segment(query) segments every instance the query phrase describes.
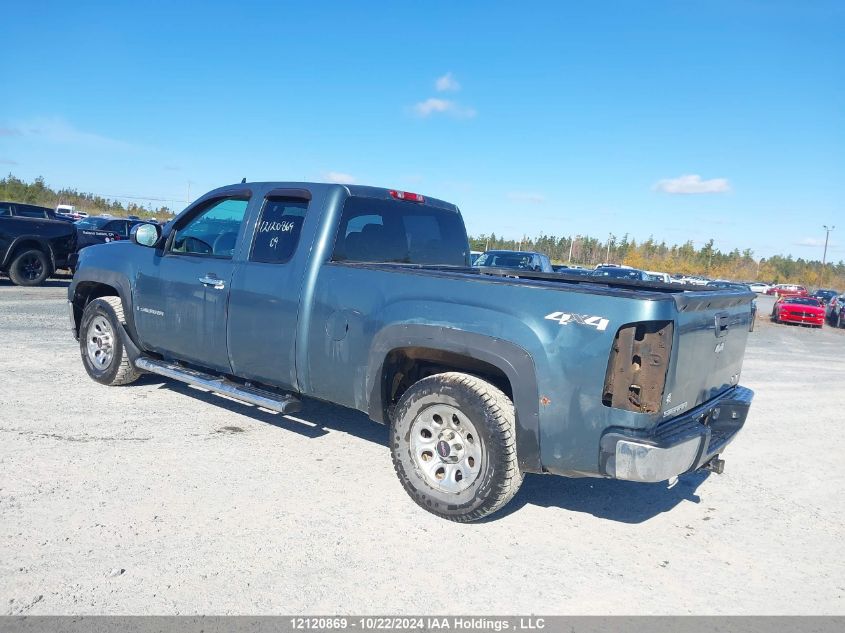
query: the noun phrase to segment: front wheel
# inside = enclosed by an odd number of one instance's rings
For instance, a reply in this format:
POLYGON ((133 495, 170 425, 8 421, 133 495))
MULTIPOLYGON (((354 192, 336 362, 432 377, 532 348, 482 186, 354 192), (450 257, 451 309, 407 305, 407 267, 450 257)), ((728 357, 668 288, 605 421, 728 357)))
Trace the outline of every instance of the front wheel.
POLYGON ((515 417, 513 403, 501 390, 481 378, 457 372, 450 372, 427 377, 417 382, 404 393, 397 405, 391 426, 391 454, 395 470, 405 490, 418 505, 438 516, 458 522, 468 522, 480 519, 502 508, 518 491, 523 478, 517 463, 515 417))
POLYGON ((94 380, 105 385, 124 385, 135 381, 141 375, 130 363, 120 335, 120 330, 125 322, 122 305, 119 297, 103 297, 93 300, 86 306, 81 319, 79 335, 80 350, 84 366, 89 376, 94 380))

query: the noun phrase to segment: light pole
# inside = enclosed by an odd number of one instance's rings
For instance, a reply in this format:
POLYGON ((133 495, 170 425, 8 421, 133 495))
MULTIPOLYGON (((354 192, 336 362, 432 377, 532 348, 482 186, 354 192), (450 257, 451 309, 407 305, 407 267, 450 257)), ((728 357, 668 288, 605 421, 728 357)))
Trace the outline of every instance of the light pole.
POLYGON ((824 246, 822 266, 821 277, 821 281, 820 285, 824 285, 825 274, 826 258, 826 254, 828 246, 829 236, 830 232, 836 228, 835 225, 829 227, 826 225, 822 225, 826 232, 825 244, 824 246))

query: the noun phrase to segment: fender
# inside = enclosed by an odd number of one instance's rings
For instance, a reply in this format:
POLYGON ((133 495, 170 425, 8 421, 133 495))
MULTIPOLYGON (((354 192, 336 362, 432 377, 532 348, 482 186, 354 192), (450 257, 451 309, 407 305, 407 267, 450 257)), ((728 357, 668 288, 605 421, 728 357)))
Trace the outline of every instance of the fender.
MULTIPOLYGON (((76 304, 77 290, 80 284, 91 283, 109 286, 115 290, 122 303, 126 320, 126 334, 133 344, 125 346, 131 351, 143 349, 138 343, 139 339, 135 327, 131 285, 129 280, 123 273, 98 268, 86 267, 78 270, 71 284, 68 288, 68 301, 81 311, 81 306, 76 304)), ((78 338, 78 322, 75 333, 78 338)), ((130 359, 134 360, 130 354, 130 359)))
POLYGON ((386 326, 374 337, 369 356, 367 373, 368 413, 372 420, 386 424, 385 413, 384 390, 381 379, 385 360, 390 352, 397 349, 417 346, 453 353, 480 360, 496 367, 506 375, 511 385, 516 416, 517 453, 520 469, 526 472, 542 473, 539 439, 539 394, 533 360, 526 350, 510 342, 497 338, 444 327, 409 324, 386 326))
POLYGON ((10 264, 13 254, 20 243, 28 241, 38 243, 41 248, 46 252, 50 260, 51 266, 55 269, 56 263, 54 253, 49 241, 40 236, 34 235, 20 235, 13 240, 6 251, 2 264, 4 269, 10 264))

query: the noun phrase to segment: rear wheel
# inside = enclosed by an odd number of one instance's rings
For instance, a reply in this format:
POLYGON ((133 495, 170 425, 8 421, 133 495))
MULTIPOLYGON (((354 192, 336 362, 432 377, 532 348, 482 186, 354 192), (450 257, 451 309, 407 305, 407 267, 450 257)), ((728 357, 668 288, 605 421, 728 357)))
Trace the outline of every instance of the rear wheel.
POLYGON ((120 329, 125 323, 122 305, 118 297, 102 297, 91 301, 86 307, 81 318, 79 340, 82 359, 86 370, 90 377, 101 384, 110 385, 124 385, 135 381, 141 375, 130 363, 120 336, 120 329))
POLYGON ((9 277, 14 284, 21 286, 35 286, 43 284, 52 272, 49 259, 43 252, 37 249, 31 249, 21 252, 15 256, 9 268, 9 277))
POLYGON ((524 479, 517 463, 514 407, 510 399, 495 386, 477 377, 455 372, 433 375, 417 382, 404 393, 397 406, 391 426, 391 453, 395 470, 404 488, 416 503, 433 514, 453 521, 468 522, 480 519, 500 509, 515 495, 524 479))

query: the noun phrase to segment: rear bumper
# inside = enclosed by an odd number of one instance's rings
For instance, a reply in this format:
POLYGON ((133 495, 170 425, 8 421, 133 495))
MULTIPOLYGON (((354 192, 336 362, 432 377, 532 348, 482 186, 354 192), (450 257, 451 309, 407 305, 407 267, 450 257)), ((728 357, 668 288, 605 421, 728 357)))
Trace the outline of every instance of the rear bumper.
POLYGON ((702 467, 714 458, 733 440, 744 424, 753 398, 753 392, 749 389, 737 386, 682 416, 661 424, 650 432, 619 428, 610 428, 603 434, 600 444, 600 470, 603 475, 617 479, 645 482, 659 482, 702 467))

